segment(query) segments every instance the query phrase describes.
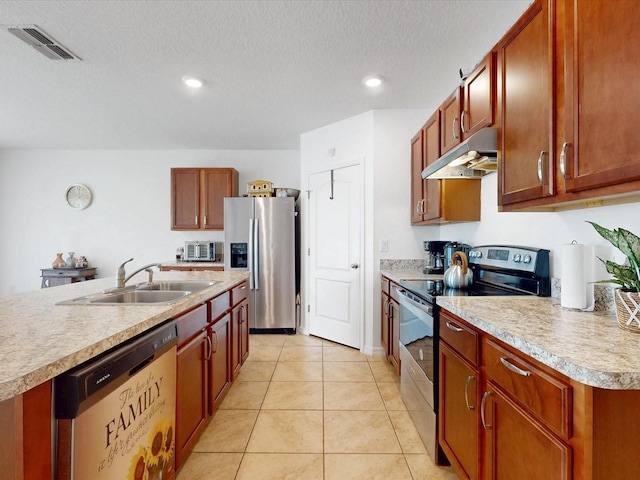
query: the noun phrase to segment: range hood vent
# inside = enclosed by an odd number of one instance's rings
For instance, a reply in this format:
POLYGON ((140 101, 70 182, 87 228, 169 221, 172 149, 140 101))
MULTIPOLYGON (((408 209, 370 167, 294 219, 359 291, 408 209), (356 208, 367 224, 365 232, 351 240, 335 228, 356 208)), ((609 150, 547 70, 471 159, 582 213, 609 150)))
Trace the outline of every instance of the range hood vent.
POLYGON ((497 128, 485 128, 477 132, 424 169, 421 175, 423 179, 460 179, 479 178, 497 170, 497 128))
POLYGON ((81 59, 59 43, 41 29, 35 25, 8 27, 8 31, 19 38, 23 41, 48 58, 54 60, 66 60, 81 59))

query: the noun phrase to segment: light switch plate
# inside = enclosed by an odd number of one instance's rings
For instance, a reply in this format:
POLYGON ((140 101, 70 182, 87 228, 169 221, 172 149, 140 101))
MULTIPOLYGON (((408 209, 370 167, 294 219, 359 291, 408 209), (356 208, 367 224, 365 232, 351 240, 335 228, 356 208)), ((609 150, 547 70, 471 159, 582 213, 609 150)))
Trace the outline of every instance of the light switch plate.
POLYGON ((379 245, 379 251, 382 252, 387 252, 388 250, 388 241, 386 240, 380 240, 379 245))

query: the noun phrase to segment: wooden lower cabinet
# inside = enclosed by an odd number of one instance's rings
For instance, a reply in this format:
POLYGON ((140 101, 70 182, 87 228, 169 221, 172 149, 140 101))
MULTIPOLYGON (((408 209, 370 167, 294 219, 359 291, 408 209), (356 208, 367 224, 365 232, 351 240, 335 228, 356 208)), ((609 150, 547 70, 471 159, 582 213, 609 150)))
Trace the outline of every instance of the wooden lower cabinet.
POLYGON ((439 413, 440 419, 439 440, 441 446, 459 477, 466 479, 475 480, 480 478, 480 433, 479 422, 480 373, 477 367, 473 366, 467 362, 444 342, 440 342, 440 402, 439 413))
POLYGON ((231 349, 231 366, 232 378, 234 381, 240 371, 242 365, 248 356, 249 329, 248 308, 248 300, 244 299, 237 305, 233 308, 232 313, 231 340, 232 344, 231 349))
POLYGON ((544 479, 565 480, 573 479, 572 452, 570 446, 555 435, 529 415, 495 385, 490 380, 486 386, 481 407, 483 421, 484 435, 485 479, 540 480, 544 479))
POLYGON ((209 333, 212 344, 212 352, 210 361, 209 390, 209 413, 212 414, 218 409, 231 384, 230 357, 231 323, 231 314, 228 313, 213 323, 209 328, 209 333))
POLYGON ((176 421, 176 467, 179 468, 184 462, 206 426, 209 415, 208 378, 210 347, 210 342, 207 330, 203 329, 200 333, 185 344, 179 346, 177 354, 177 384, 176 421))
POLYGON ((382 275, 381 281, 382 285, 381 294, 381 344, 385 351, 385 356, 400 375, 399 329, 399 307, 397 289, 399 285, 382 275))

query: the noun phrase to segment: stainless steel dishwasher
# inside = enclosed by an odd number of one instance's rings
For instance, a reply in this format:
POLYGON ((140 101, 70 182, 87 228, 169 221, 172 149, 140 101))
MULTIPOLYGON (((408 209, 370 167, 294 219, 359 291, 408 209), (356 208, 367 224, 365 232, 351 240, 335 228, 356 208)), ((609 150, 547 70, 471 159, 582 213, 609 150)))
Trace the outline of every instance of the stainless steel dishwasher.
POLYGON ((56 478, 60 480, 143 479, 171 480, 175 478, 175 418, 177 322, 170 321, 106 353, 55 378, 54 383, 55 407, 57 426, 56 478))

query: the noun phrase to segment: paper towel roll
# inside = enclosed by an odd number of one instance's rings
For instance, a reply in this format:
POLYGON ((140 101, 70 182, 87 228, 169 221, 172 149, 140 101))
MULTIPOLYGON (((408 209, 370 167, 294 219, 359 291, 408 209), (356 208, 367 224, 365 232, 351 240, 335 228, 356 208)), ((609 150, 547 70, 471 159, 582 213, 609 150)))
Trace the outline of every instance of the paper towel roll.
POLYGON ((561 306, 567 308, 582 309, 586 308, 586 286, 585 273, 584 250, 584 245, 575 243, 562 246, 561 281, 561 306))

